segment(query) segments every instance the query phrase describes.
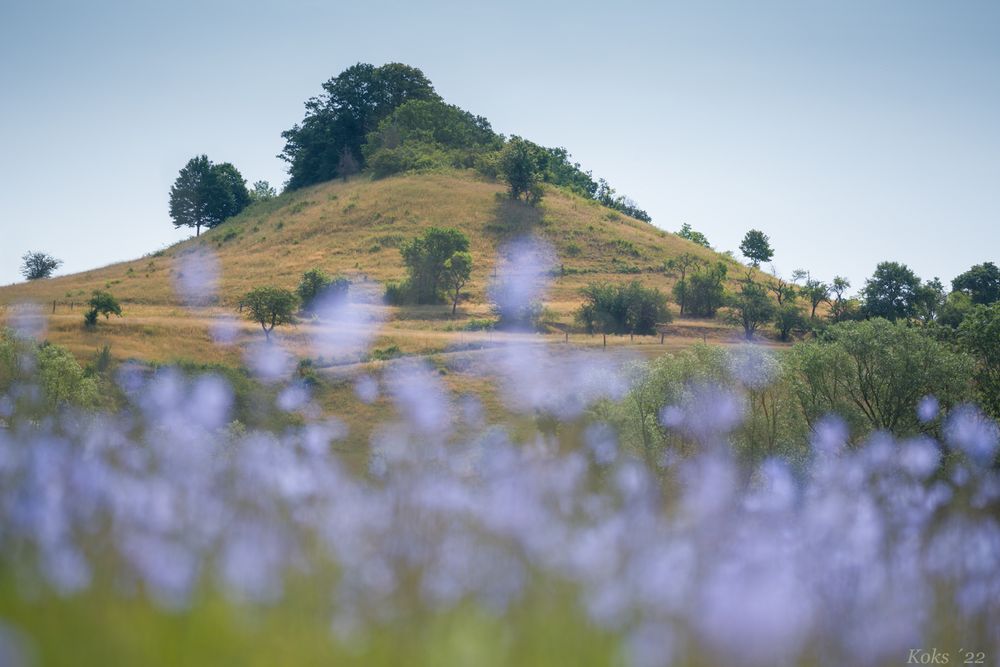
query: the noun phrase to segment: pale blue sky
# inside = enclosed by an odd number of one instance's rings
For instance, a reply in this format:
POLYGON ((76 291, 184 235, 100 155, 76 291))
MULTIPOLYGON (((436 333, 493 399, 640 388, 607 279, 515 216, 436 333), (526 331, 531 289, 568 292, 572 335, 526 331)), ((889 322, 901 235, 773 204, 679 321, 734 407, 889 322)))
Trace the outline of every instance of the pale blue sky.
POLYGON ((167 211, 167 192, 179 168, 195 153, 234 163, 249 180, 284 181, 280 132, 301 119, 305 99, 320 92, 320 84, 355 62, 401 61, 422 68, 446 100, 490 119, 497 130, 568 148, 582 164, 637 200, 663 229, 676 230, 685 221, 704 232, 719 250, 735 249, 747 228, 758 227, 771 236, 780 272, 805 267, 821 278, 847 274, 858 286, 884 258, 907 262, 922 276, 949 279, 974 263, 1000 258, 1000 3, 975 1, 821 2, 450 2, 188 1, 0 1, 0 285, 18 280, 20 257, 27 249, 45 250, 65 260, 61 274, 139 256, 187 236, 172 227, 167 211))

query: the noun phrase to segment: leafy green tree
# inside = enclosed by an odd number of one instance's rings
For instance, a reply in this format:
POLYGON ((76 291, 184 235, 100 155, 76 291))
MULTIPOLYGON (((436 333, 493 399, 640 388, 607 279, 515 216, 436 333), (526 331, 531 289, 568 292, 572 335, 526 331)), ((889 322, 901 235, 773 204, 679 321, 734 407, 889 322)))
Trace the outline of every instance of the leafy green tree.
POLYGON ((770 299, 764 286, 749 280, 744 280, 741 285, 740 291, 728 297, 726 304, 730 309, 730 318, 743 328, 745 339, 751 340, 759 326, 774 319, 776 311, 775 305, 770 299))
POLYGON ((936 276, 934 279, 924 282, 917 290, 914 300, 914 311, 917 318, 925 324, 935 321, 946 304, 946 296, 942 282, 936 276))
POLYGON ((344 276, 331 277, 319 268, 313 268, 304 273, 297 289, 297 294, 300 300, 302 311, 309 313, 314 312, 315 308, 321 300, 345 299, 349 293, 350 281, 344 276))
POLYGON ((961 292, 969 296, 973 304, 989 304, 1000 301, 1000 269, 993 262, 986 262, 972 267, 967 271, 954 278, 952 282, 952 291, 961 292))
POLYGON ((649 335, 655 333, 657 324, 668 323, 672 318, 666 303, 666 296, 657 289, 643 287, 637 280, 626 284, 591 283, 581 291, 585 301, 576 314, 576 319, 588 333, 602 333, 606 339, 607 334, 649 335))
POLYGON ((826 414, 833 413, 845 418, 856 431, 885 429, 901 436, 927 429, 918 418, 916 407, 922 397, 933 394, 946 409, 971 397, 971 359, 928 336, 919 329, 877 318, 860 322, 844 322, 831 326, 823 337, 795 345, 786 355, 787 368, 802 410, 810 426, 826 414))
POLYGON ((44 252, 32 251, 28 251, 22 257, 22 261, 21 274, 28 280, 35 280, 47 278, 64 262, 44 252))
POLYGON ((679 237, 690 241, 707 248, 712 248, 706 236, 702 233, 693 229, 689 223, 683 223, 680 230, 676 233, 679 237))
POLYGON ((362 148, 367 135, 378 128, 379 123, 401 105, 411 100, 440 100, 431 83, 419 69, 395 62, 378 67, 368 64, 358 63, 323 84, 323 95, 307 100, 304 120, 281 134, 286 143, 279 157, 289 164, 288 189, 293 190, 341 176, 338 166, 346 148, 355 159, 363 155, 362 148))
POLYGON ((170 191, 169 209, 175 227, 194 227, 198 236, 202 227, 211 228, 242 211, 252 200, 245 186, 245 181, 235 167, 229 163, 213 164, 204 154, 191 159, 181 170, 170 191))
POLYGON ((85 324, 90 327, 96 326, 99 315, 103 315, 105 319, 109 319, 110 315, 121 317, 122 313, 121 305, 113 295, 105 291, 95 290, 87 304, 89 309, 84 316, 85 324))
POLYGON ((469 251, 469 238, 459 230, 447 228, 430 228, 423 235, 404 242, 399 249, 409 275, 405 288, 408 300, 423 304, 440 302, 444 282, 443 277, 446 271, 445 263, 457 253, 469 251))
POLYGON ((412 100, 400 106, 379 123, 378 129, 368 135, 363 151, 367 163, 376 179, 403 171, 449 167, 466 168, 474 166, 479 158, 490 152, 499 151, 502 146, 502 138, 493 132, 487 119, 436 100, 412 100))
POLYGON ((800 290, 800 294, 807 299, 810 305, 810 319, 815 319, 816 315, 816 310, 821 303, 830 301, 831 293, 831 289, 829 285, 819 280, 809 277, 806 281, 804 285, 800 290))
POLYGON ((703 263, 701 258, 691 253, 686 252, 668 260, 665 264, 665 269, 668 274, 678 277, 672 289, 675 300, 680 308, 680 315, 684 317, 686 309, 688 293, 688 284, 687 279, 689 271, 703 263))
POLYGON ((744 256, 750 260, 752 266, 756 268, 763 262, 770 261, 775 253, 770 245, 768 236, 761 231, 753 229, 747 232, 740 245, 740 249, 744 256))
POLYGON ((695 317, 714 317, 716 313, 725 303, 725 288, 724 283, 727 273, 727 265, 723 262, 719 261, 713 264, 707 264, 696 267, 690 276, 686 293, 687 313, 695 317))
POLYGON ((959 339, 962 347, 976 359, 975 380, 980 400, 984 409, 995 418, 1000 418, 1000 301, 986 306, 982 305, 972 308, 959 327, 959 339))
POLYGON ((830 319, 834 322, 842 321, 846 319, 850 308, 850 300, 846 296, 847 292, 850 288, 851 284, 849 280, 841 276, 835 276, 830 286, 830 292, 832 296, 830 312, 830 319))
POLYGON ((938 323, 956 330, 975 306, 970 296, 966 293, 962 291, 954 291, 948 294, 940 308, 937 319, 938 323))
POLYGON ((254 182, 253 186, 249 193, 250 202, 269 201, 277 197, 276 189, 271 186, 269 182, 265 180, 261 180, 254 182))
POLYGON ((446 260, 443 266, 442 280, 445 289, 452 297, 452 316, 456 313, 458 303, 462 289, 470 279, 473 265, 471 254, 465 251, 456 251, 450 258, 446 260))
POLYGON ((219 182, 222 188, 228 195, 217 203, 217 213, 220 217, 220 221, 236 215, 249 205, 252 200, 249 191, 246 186, 246 181, 236 167, 229 162, 212 164, 212 173, 219 182))
POLYGON ((0 394, 7 396, 13 402, 14 414, 7 416, 12 419, 19 415, 27 419, 37 419, 61 404, 68 404, 83 407, 92 407, 98 404, 100 397, 97 379, 83 369, 72 354, 66 348, 46 342, 39 344, 18 336, 10 329, 0 327, 0 394), (32 392, 15 392, 9 391, 16 386, 24 386, 35 383, 41 391, 39 396, 32 392))
POLYGON ((512 137, 501 152, 498 165, 501 177, 507 182, 510 195, 513 199, 518 199, 523 195, 526 201, 536 200, 540 197, 539 170, 528 142, 518 137, 512 137))
POLYGON ((296 294, 287 289, 270 286, 256 287, 246 294, 241 301, 241 306, 245 309, 247 318, 261 325, 267 341, 270 342, 270 334, 276 326, 296 323, 295 314, 299 304, 299 300, 296 294))
POLYGON ((793 300, 789 300, 775 308, 774 323, 776 328, 782 341, 787 341, 793 331, 805 329, 807 324, 798 305, 793 300))
POLYGON ((868 279, 861 293, 864 315, 869 318, 881 317, 890 321, 907 320, 915 316, 921 281, 912 270, 904 264, 893 262, 881 262, 877 267, 872 277, 868 279))
POLYGON ((595 193, 594 198, 603 205, 645 222, 651 222, 652 218, 645 210, 641 209, 635 201, 630 198, 623 195, 618 195, 614 189, 603 178, 598 180, 598 187, 595 193))
POLYGON ((774 295, 779 307, 783 305, 786 300, 794 300, 798 292, 797 286, 785 280, 775 272, 773 276, 774 280, 766 284, 766 288, 774 295))

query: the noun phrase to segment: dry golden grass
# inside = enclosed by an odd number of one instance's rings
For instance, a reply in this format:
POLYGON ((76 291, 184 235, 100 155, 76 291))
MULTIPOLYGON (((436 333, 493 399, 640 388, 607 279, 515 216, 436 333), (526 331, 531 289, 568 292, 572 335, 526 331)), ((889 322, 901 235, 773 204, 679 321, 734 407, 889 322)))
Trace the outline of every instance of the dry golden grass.
MULTIPOLYGON (((303 272, 314 267, 352 278, 352 292, 379 296, 382 282, 404 278, 398 244, 432 226, 460 228, 469 236, 476 269, 456 319, 445 306, 390 308, 374 347, 398 346, 406 354, 430 354, 503 335, 460 331, 467 319, 490 316, 486 293, 500 248, 510 240, 529 233, 546 240, 555 251, 557 270, 545 299, 552 321, 569 323, 580 301, 579 290, 589 282, 636 280, 668 291, 674 282, 662 270, 665 261, 686 251, 708 259, 733 261, 662 230, 556 188, 548 188, 543 202, 537 208, 507 199, 502 185, 484 180, 467 171, 402 176, 376 181, 367 178, 325 183, 252 206, 241 215, 200 236, 142 258, 76 274, 0 288, 0 311, 14 312, 20 303, 42 304, 49 320, 47 337, 85 359, 106 343, 116 358, 164 362, 185 359, 206 363, 241 364, 242 349, 262 335, 252 322, 241 323, 234 346, 217 346, 210 332, 214 321, 235 314, 237 300, 252 287, 268 284, 295 288, 303 272), (212 307, 185 308, 174 290, 184 254, 198 247, 216 252, 221 268, 217 302, 212 307), (93 331, 82 328, 83 304, 96 288, 111 291, 123 304, 125 318, 102 321, 93 331)), ((679 322, 664 346, 656 339, 610 339, 610 345, 635 345, 653 353, 703 340, 726 341, 733 333, 713 322, 679 322)), ((309 323, 283 329, 282 339, 294 354, 309 358, 309 323)), ((572 342, 584 345, 600 344, 600 338, 576 335, 572 342)), ((746 269, 733 262, 730 275, 738 278, 746 269)), ((561 333, 539 339, 561 343, 561 333)))
POLYGON ((476 268, 468 290, 473 304, 482 304, 499 245, 522 234, 535 234, 549 241, 558 255, 558 264, 570 271, 589 272, 555 277, 549 298, 553 303, 576 302, 579 288, 592 281, 632 279, 621 267, 638 267, 645 272, 633 277, 666 289, 672 282, 661 271, 664 261, 686 251, 708 258, 720 258, 715 253, 648 224, 631 219, 586 199, 550 187, 541 205, 534 207, 502 197, 503 186, 481 180, 464 171, 394 177, 376 181, 360 178, 347 182, 330 182, 285 195, 276 200, 258 204, 216 228, 153 255, 76 274, 0 288, 0 305, 26 301, 41 303, 84 302, 94 289, 108 289, 125 304, 178 305, 173 285, 176 257, 198 246, 216 251, 223 271, 219 291, 222 306, 234 304, 243 293, 263 283, 295 288, 303 272, 314 267, 360 279, 367 278, 383 282, 404 277, 397 244, 432 226, 457 227, 469 235, 476 268))

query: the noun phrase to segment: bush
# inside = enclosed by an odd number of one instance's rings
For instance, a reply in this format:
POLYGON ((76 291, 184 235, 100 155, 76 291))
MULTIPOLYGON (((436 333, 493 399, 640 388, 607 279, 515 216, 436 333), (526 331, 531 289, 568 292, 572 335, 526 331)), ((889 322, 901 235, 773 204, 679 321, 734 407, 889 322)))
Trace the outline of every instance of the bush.
POLYGON ((443 300, 442 291, 447 288, 446 274, 448 273, 448 263, 456 253, 466 253, 470 247, 467 235, 456 229, 429 228, 422 236, 414 238, 401 245, 400 252, 409 274, 408 279, 391 289, 387 286, 386 299, 391 303, 402 303, 411 302, 421 304, 439 303, 443 300))
POLYGON ((103 291, 95 290, 91 298, 88 302, 90 309, 85 313, 84 318, 85 325, 88 327, 96 326, 98 319, 98 315, 104 315, 106 320, 113 314, 121 318, 122 312, 120 304, 112 294, 103 291))
POLYGON ((18 339, 10 329, 0 329, 0 395, 6 395, 16 385, 25 386, 34 379, 41 393, 23 392, 10 395, 20 405, 14 405, 22 415, 31 417, 60 405, 71 405, 81 407, 93 407, 99 402, 100 395, 97 379, 87 374, 70 352, 61 346, 45 343, 38 345, 34 342, 18 339))
POLYGON ((666 304, 666 296, 657 289, 643 287, 637 280, 625 285, 598 284, 592 283, 581 291, 585 301, 576 314, 576 319, 588 333, 649 335, 656 333, 656 324, 670 322, 671 316, 666 304))
POLYGON ((492 291, 491 296, 493 300, 491 307, 491 312, 497 319, 497 328, 521 330, 538 330, 541 324, 541 320, 544 312, 544 306, 539 300, 532 300, 525 302, 515 297, 514 290, 510 285, 498 285, 492 291))
POLYGON ((319 303, 323 302, 346 299, 350 288, 350 282, 346 277, 340 276, 332 278, 320 269, 314 268, 304 273, 297 289, 297 293, 301 303, 302 311, 311 313, 319 303))

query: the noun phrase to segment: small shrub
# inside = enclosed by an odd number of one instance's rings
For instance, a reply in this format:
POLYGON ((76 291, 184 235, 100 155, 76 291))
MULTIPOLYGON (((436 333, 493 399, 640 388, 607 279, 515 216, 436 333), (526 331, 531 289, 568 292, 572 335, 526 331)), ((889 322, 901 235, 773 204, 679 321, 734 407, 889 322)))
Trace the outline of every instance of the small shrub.
POLYGON ((641 255, 640 252, 631 241, 620 239, 615 239, 614 244, 615 250, 620 254, 627 255, 638 259, 641 255))
POLYGON ((107 320, 112 314, 121 317, 122 310, 120 305, 113 295, 107 292, 97 290, 93 292, 92 298, 88 301, 89 310, 85 313, 84 318, 85 326, 90 327, 96 326, 98 319, 98 315, 104 315, 107 320))
POLYGON ((477 331, 492 330, 496 328, 497 320, 486 318, 476 319, 471 319, 462 326, 462 330, 469 331, 477 331))
POLYGON ((400 348, 394 344, 385 348, 376 348, 367 356, 367 360, 372 361, 385 361, 403 356, 400 348))

